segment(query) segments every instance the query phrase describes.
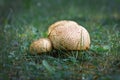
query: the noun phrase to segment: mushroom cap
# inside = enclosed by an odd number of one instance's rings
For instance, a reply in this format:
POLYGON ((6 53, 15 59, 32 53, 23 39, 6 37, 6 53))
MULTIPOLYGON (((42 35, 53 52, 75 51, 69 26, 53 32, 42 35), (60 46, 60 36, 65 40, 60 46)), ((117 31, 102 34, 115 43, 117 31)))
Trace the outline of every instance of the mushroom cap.
POLYGON ((83 27, 77 24, 77 23, 73 21, 69 21, 63 20, 65 21, 60 21, 53 24, 49 27, 48 32, 48 37, 51 41, 53 45, 54 48, 57 49, 73 50, 85 50, 89 48, 90 46, 90 37, 88 31, 83 27))
POLYGON ((51 41, 47 38, 40 38, 40 39, 33 42, 32 43, 30 46, 30 51, 32 54, 36 53, 40 54, 41 53, 48 52, 52 50, 52 46, 51 41))

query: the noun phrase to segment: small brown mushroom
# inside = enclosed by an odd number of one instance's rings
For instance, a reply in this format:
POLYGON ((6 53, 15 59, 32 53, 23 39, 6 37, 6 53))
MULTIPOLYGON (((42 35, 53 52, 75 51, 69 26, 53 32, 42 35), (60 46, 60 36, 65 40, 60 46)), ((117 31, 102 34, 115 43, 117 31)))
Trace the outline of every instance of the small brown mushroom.
POLYGON ((62 20, 64 21, 59 21, 51 25, 48 30, 48 37, 51 41, 54 48, 57 49, 73 50, 85 50, 89 48, 90 46, 90 37, 88 31, 83 27, 77 24, 76 22, 72 21, 62 20))
POLYGON ((33 42, 30 46, 30 51, 32 54, 36 53, 41 54, 42 53, 51 51, 52 49, 51 41, 47 38, 40 38, 40 39, 33 42))

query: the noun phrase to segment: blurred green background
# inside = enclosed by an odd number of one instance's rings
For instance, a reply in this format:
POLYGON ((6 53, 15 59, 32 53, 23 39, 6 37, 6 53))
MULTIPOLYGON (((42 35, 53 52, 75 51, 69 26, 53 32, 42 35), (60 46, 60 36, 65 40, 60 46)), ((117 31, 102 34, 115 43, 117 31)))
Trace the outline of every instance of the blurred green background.
POLYGON ((50 0, 52 1, 47 0, 43 1, 45 0, 10 0, 12 1, 6 0, 0 0, 0 21, 5 22, 9 22, 13 21, 10 19, 15 18, 15 16, 19 17, 24 16, 24 19, 27 20, 26 23, 30 23, 35 21, 33 20, 37 20, 35 22, 45 19, 50 18, 56 17, 57 18, 66 19, 83 18, 84 20, 84 17, 91 18, 95 18, 97 16, 99 18, 115 19, 115 20, 119 19, 120 7, 119 5, 120 1, 118 0, 110 0, 112 1, 106 0, 100 0, 102 1, 96 0, 90 0, 92 1, 86 0, 75 0, 77 1, 69 0, 64 0, 66 1, 60 0, 50 0), (68 15, 69 13, 69 16, 62 18, 61 15, 68 15), (20 16, 17 16, 18 15, 20 16))
POLYGON ((119 74, 120 76, 120 41, 120 0, 0 0, 0 80, 54 80, 58 79, 60 80, 64 80, 68 79, 73 80, 118 80, 120 79, 119 74), (46 33, 49 26, 55 22, 61 20, 73 20, 75 21, 86 28, 90 34, 91 38, 91 46, 90 50, 86 51, 76 51, 70 52, 58 51, 54 51, 54 50, 49 53, 44 54, 40 55, 30 55, 29 50, 29 46, 31 42, 39 38, 43 37, 47 37, 46 33), (64 57, 62 56, 65 55, 64 57))

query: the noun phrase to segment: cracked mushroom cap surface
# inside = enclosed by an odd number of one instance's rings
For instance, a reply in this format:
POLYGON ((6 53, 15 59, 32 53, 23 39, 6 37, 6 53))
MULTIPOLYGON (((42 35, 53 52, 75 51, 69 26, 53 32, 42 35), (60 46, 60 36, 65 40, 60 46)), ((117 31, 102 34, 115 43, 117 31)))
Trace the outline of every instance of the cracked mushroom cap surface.
POLYGON ((47 38, 41 38, 37 40, 32 42, 30 46, 30 50, 31 54, 37 53, 40 54, 46 52, 50 52, 52 50, 52 46, 51 41, 47 38))
POLYGON ((59 21, 51 25, 48 30, 48 37, 51 41, 54 48, 57 49, 73 50, 85 50, 89 49, 90 45, 90 37, 88 31, 83 27, 76 23, 77 22, 64 20, 63 21, 59 21))

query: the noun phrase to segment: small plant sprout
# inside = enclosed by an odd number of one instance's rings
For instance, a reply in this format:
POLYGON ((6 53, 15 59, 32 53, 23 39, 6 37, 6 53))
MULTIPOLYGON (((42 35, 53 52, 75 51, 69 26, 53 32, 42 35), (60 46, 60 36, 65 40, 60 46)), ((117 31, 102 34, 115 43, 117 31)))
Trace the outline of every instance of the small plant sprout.
POLYGON ((51 41, 47 38, 40 38, 40 39, 33 42, 32 43, 30 46, 30 51, 33 55, 35 53, 42 54, 40 53, 50 52, 52 49, 51 41))
POLYGON ((89 49, 90 45, 90 37, 88 32, 85 28, 73 21, 72 21, 62 20, 64 21, 59 21, 51 25, 48 30, 48 37, 51 41, 53 45, 54 48, 57 49, 73 50, 85 50, 89 49))

